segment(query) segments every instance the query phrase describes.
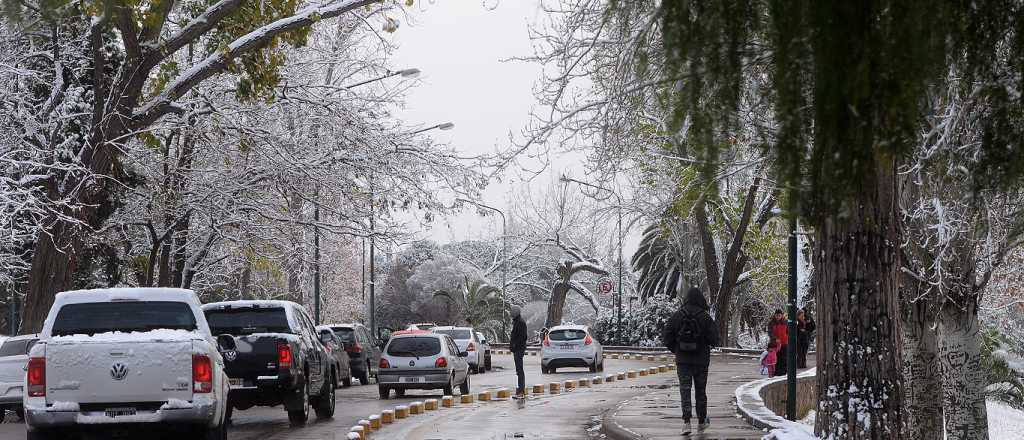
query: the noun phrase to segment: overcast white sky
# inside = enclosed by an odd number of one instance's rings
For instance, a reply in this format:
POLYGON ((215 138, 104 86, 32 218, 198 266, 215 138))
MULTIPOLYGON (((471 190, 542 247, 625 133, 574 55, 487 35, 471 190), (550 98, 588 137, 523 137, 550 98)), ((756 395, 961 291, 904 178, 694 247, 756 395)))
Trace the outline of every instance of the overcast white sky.
MULTIPOLYGON (((515 56, 524 56, 532 53, 527 27, 538 17, 538 2, 533 0, 505 0, 499 1, 448 0, 429 3, 419 1, 411 10, 411 21, 404 19, 393 38, 399 47, 392 59, 393 69, 418 67, 421 71, 420 84, 408 92, 407 107, 396 114, 408 123, 430 125, 449 121, 455 123, 454 130, 430 132, 434 138, 467 153, 486 154, 508 144, 510 132, 518 133, 526 123, 531 107, 536 103, 531 88, 540 75, 540 66, 529 63, 500 61, 515 56)), ((474 209, 467 209, 464 215, 437 220, 427 234, 430 238, 443 242, 500 234, 499 216, 479 217, 474 209)), ((510 175, 505 181, 492 183, 484 195, 484 203, 505 209, 511 189, 520 184, 512 182, 514 176, 510 175)))
MULTIPOLYGON (((398 48, 391 60, 393 69, 417 68, 422 71, 418 85, 407 92, 407 107, 395 114, 408 124, 428 126, 443 122, 454 122, 455 128, 449 131, 431 131, 436 141, 448 143, 465 153, 486 154, 509 145, 509 133, 520 133, 536 103, 532 90, 541 73, 541 67, 533 63, 500 61, 514 57, 531 55, 533 51, 528 34, 529 26, 544 18, 538 0, 449 0, 430 2, 419 0, 411 10, 409 19, 403 18, 400 28, 392 37, 398 48)), ((463 215, 437 219, 424 235, 439 242, 444 242, 500 235, 501 222, 499 216, 480 217, 475 209, 467 209, 463 215)), ((536 192, 564 173, 576 176, 583 174, 579 161, 561 157, 542 175, 525 184, 513 169, 501 182, 493 182, 484 193, 483 203, 503 209, 507 208, 513 191, 526 185, 536 192)), ((630 255, 638 240, 635 233, 627 237, 626 256, 630 255)))

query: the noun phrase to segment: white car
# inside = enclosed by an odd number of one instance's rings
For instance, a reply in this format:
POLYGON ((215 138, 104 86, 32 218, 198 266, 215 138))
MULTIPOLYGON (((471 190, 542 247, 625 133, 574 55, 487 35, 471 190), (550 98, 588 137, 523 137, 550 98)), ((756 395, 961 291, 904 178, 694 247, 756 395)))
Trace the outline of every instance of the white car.
POLYGON ((469 355, 465 358, 469 365, 471 371, 475 374, 484 373, 486 363, 485 350, 475 330, 471 327, 460 327, 444 326, 442 327, 434 327, 432 331, 436 333, 450 335, 455 342, 460 352, 465 352, 469 355))
POLYGON ((567 367, 586 367, 592 372, 603 371, 603 349, 601 345, 591 334, 588 327, 575 325, 553 326, 544 339, 541 350, 542 364, 542 373, 546 374, 555 373, 558 368, 567 367))
POLYGON ((65 292, 57 295, 46 319, 38 342, 30 351, 25 381, 24 408, 29 440, 66 438, 66 431, 82 427, 125 430, 128 424, 145 428, 160 424, 162 429, 188 429, 188 438, 223 440, 227 439, 225 417, 229 384, 220 350, 230 353, 236 349, 233 337, 212 337, 198 299, 192 291, 177 289, 128 288, 65 292))
POLYGON ((408 330, 394 333, 386 345, 379 362, 378 382, 380 399, 388 399, 391 390, 395 390, 398 397, 403 397, 407 389, 442 389, 445 395, 453 395, 455 385, 459 385, 461 394, 469 394, 470 388, 469 367, 465 359, 466 353, 459 350, 450 336, 421 330, 408 330))
POLYGON ((12 410, 23 418, 22 402, 25 371, 28 361, 28 353, 38 340, 37 334, 19 336, 7 339, 0 343, 0 423, 4 418, 5 410, 12 410))

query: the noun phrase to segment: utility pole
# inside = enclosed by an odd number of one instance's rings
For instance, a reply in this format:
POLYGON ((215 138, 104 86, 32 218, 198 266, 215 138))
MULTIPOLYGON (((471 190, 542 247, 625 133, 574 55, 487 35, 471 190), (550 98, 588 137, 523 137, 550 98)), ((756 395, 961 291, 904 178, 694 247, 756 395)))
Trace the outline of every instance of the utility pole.
POLYGON ((371 334, 375 340, 378 336, 375 315, 376 310, 375 305, 375 216, 373 196, 373 192, 371 190, 371 200, 370 204, 371 208, 370 223, 371 234, 370 239, 369 260, 370 264, 369 275, 369 302, 368 321, 371 334))
POLYGON ((797 354, 797 340, 796 311, 798 278, 797 269, 797 222, 794 211, 793 217, 790 221, 788 242, 789 254, 789 270, 788 285, 789 289, 788 314, 788 327, 787 372, 787 393, 786 416, 788 420, 796 421, 796 398, 797 354))
POLYGON ((319 196, 316 205, 314 208, 314 292, 314 312, 316 325, 320 325, 321 321, 321 276, 320 261, 321 257, 319 223, 320 219, 319 208, 319 196))
POLYGON ((501 323, 503 336, 508 337, 507 326, 507 314, 509 307, 506 294, 507 270, 508 259, 507 246, 507 226, 506 217, 503 211, 499 209, 482 203, 460 198, 456 201, 473 204, 478 207, 496 212, 501 216, 502 222, 502 275, 500 292, 502 297, 503 310, 501 323))

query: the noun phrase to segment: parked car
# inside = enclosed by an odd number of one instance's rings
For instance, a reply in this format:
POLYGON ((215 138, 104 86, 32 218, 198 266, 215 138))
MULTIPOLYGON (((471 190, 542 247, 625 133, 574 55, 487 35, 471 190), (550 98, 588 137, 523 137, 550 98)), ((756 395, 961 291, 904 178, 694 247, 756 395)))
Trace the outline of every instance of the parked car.
POLYGON ((565 325, 552 327, 545 337, 541 348, 542 370, 544 374, 554 373, 558 368, 567 367, 587 367, 592 372, 603 371, 603 348, 586 326, 565 325))
POLYGON ((46 319, 38 342, 30 351, 25 382, 24 410, 29 440, 66 438, 72 430, 113 426, 163 424, 195 431, 189 438, 226 440, 228 381, 220 351, 235 349, 231 337, 213 337, 194 292, 177 289, 127 288, 65 292, 57 295, 46 319))
POLYGON ((243 410, 256 406, 272 406, 283 405, 292 424, 302 424, 308 420, 310 408, 314 409, 318 418, 333 418, 335 407, 335 381, 331 367, 332 357, 320 341, 318 332, 305 310, 298 304, 288 301, 231 301, 208 304, 202 307, 210 326, 215 333, 235 336, 238 349, 225 354, 227 373, 231 384, 230 399, 231 408, 243 410))
POLYGON ((435 327, 432 332, 450 335, 456 343, 460 352, 466 352, 468 355, 466 359, 472 372, 476 374, 485 372, 485 354, 480 341, 477 336, 477 332, 472 327, 454 327, 447 326, 443 327, 435 327))
POLYGON ((319 333, 320 340, 328 351, 333 357, 332 362, 333 375, 336 381, 335 386, 341 385, 347 388, 351 386, 353 376, 350 365, 350 359, 344 343, 340 337, 336 335, 330 327, 322 325, 316 328, 319 333))
POLYGON ((434 323, 414 323, 407 326, 406 330, 420 330, 429 331, 438 325, 434 323))
POLYGON ((382 345, 374 338, 366 327, 357 323, 350 324, 327 324, 344 343, 350 359, 350 364, 353 376, 359 380, 361 385, 369 385, 371 377, 376 378, 378 374, 377 366, 380 359, 382 345))
POLYGON ((14 411, 21 418, 25 418, 22 405, 25 374, 28 362, 28 353, 38 340, 38 334, 31 334, 14 337, 4 340, 0 346, 0 422, 4 421, 6 410, 14 411))
POLYGON ((484 354, 484 369, 488 371, 492 370, 491 361, 491 347, 485 335, 480 332, 476 332, 477 337, 480 342, 481 348, 484 354))
POLYGON ((470 391, 469 365, 466 361, 467 353, 459 351, 453 339, 447 335, 415 330, 393 333, 381 357, 378 381, 380 399, 388 399, 391 389, 395 390, 397 397, 403 397, 407 389, 442 389, 445 395, 453 395, 455 384, 459 385, 460 392, 467 395, 470 391))

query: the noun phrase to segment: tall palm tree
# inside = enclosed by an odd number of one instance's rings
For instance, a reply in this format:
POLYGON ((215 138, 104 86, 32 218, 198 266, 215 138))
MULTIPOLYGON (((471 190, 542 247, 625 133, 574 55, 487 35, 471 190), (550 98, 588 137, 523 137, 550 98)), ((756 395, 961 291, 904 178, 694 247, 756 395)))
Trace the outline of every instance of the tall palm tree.
POLYGON ((637 288, 638 293, 642 302, 661 294, 673 299, 679 294, 682 287, 695 285, 700 286, 705 283, 702 274, 699 245, 699 241, 693 231, 686 230, 691 226, 685 222, 675 222, 667 227, 658 223, 648 226, 644 231, 638 248, 630 261, 634 269, 640 272, 637 288), (691 246, 687 243, 694 243, 698 246, 691 246))
POLYGON ((501 290, 483 280, 471 280, 466 276, 464 285, 456 292, 442 290, 434 293, 435 298, 442 297, 458 306, 462 310, 464 322, 493 339, 498 335, 503 317, 504 305, 500 296, 501 290))

